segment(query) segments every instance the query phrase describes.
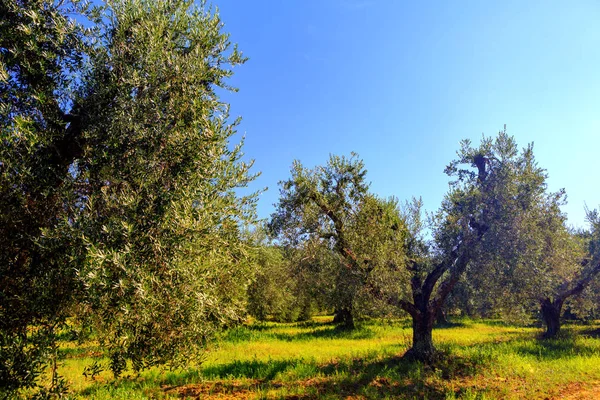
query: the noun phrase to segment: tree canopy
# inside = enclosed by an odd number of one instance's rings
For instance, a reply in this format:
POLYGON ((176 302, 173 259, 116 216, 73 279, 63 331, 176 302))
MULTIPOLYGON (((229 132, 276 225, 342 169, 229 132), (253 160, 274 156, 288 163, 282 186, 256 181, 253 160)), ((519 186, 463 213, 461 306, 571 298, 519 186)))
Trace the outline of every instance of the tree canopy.
MULTIPOLYGON (((369 294, 369 279, 375 279, 391 263, 401 263, 403 258, 402 247, 395 244, 402 241, 406 230, 398 213, 396 200, 381 200, 369 193, 364 164, 354 152, 350 157, 331 156, 325 166, 318 166, 313 169, 305 169, 297 160, 292 167, 292 178, 281 183, 281 198, 270 224, 272 232, 278 235, 284 243, 292 247, 302 246, 306 250, 326 249, 335 255, 336 261, 328 266, 333 269, 329 275, 332 282, 321 283, 330 287, 329 302, 336 312, 336 321, 347 327, 353 328, 361 298, 369 294)), ((313 258, 318 252, 305 256, 313 258)))

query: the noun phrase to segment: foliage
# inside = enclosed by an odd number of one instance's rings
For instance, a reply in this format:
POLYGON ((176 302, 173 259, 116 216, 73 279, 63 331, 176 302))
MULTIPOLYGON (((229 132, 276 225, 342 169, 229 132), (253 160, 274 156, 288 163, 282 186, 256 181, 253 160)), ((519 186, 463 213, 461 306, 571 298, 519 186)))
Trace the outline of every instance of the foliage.
MULTIPOLYGON (((532 144, 519 153, 515 141, 502 133, 495 142, 484 141, 479 148, 473 149, 467 143, 461 151, 466 158, 482 155, 488 165, 497 164, 502 172, 498 175, 501 186, 487 179, 487 189, 491 196, 482 200, 485 207, 481 213, 488 229, 470 266, 470 294, 479 293, 484 294, 473 300, 488 310, 494 310, 512 319, 527 319, 541 306, 542 316, 548 327, 547 335, 555 335, 559 328, 562 304, 570 297, 581 292, 597 271, 597 266, 585 254, 585 238, 572 232, 566 225, 566 217, 559 208, 567 200, 564 190, 553 193, 548 192, 546 182, 548 173, 536 164, 532 144)), ((460 180, 465 181, 464 176, 475 179, 474 174, 468 175, 466 171, 456 170, 460 180)))
POLYGON ((589 225, 588 229, 583 229, 577 230, 574 234, 581 242, 585 252, 583 257, 579 279, 584 281, 589 279, 589 287, 577 294, 565 304, 565 314, 568 312, 571 317, 596 319, 600 318, 600 279, 597 277, 600 272, 600 215, 597 209, 591 210, 586 208, 587 221, 589 225))
POLYGON ((248 310, 249 314, 261 321, 272 320, 282 322, 291 322, 311 318, 314 302, 311 292, 313 288, 310 283, 312 276, 305 276, 304 264, 295 260, 293 256, 286 254, 282 248, 268 241, 265 236, 256 246, 255 255, 255 264, 257 268, 253 281, 248 288, 248 310))
POLYGON ((532 144, 520 152, 514 139, 503 132, 494 140, 486 137, 478 148, 472 148, 469 142, 464 142, 458 160, 449 166, 449 171, 458 177, 453 194, 443 207, 455 214, 464 213, 481 216, 478 222, 487 228, 469 267, 470 289, 465 286, 466 292, 488 294, 472 300, 480 304, 474 307, 489 312, 494 310, 513 317, 529 315, 537 306, 538 299, 552 294, 564 281, 572 278, 578 266, 577 261, 581 254, 578 245, 565 225, 565 217, 559 209, 565 200, 565 192, 547 193, 547 173, 536 164, 532 144), (456 162, 466 162, 480 156, 492 175, 486 177, 486 182, 480 190, 474 190, 464 185, 471 185, 481 177, 481 173, 458 169, 456 162))
POLYGON ((176 365, 194 356, 215 330, 239 321, 244 316, 246 288, 252 273, 249 245, 241 239, 240 226, 254 221, 256 195, 240 196, 235 191, 252 180, 251 163, 242 162, 241 144, 230 144, 239 121, 230 122, 227 105, 220 100, 217 91, 230 88, 226 81, 232 74, 232 68, 246 61, 223 32, 220 17, 204 5, 196 6, 190 1, 115 0, 100 8, 77 2, 2 2, 0 28, 2 145, 0 149, 0 261, 1 379, 4 391, 34 386, 52 351, 54 330, 74 311, 94 329, 111 358, 111 368, 117 376, 130 359, 137 370, 158 364, 176 365))
MULTIPOLYGON (((429 243, 419 236, 419 223, 414 224, 411 240, 407 241, 408 269, 410 276, 410 289, 393 300, 413 318, 413 346, 408 355, 421 360, 431 361, 435 353, 432 336, 433 323, 454 287, 462 280, 463 293, 487 292, 485 297, 493 306, 499 302, 505 304, 516 298, 520 306, 523 301, 507 291, 506 276, 520 278, 511 282, 527 282, 532 268, 536 267, 544 245, 551 248, 555 243, 566 244, 563 237, 549 243, 550 235, 543 236, 540 232, 560 234, 563 221, 559 206, 564 193, 546 195, 545 172, 536 165, 531 145, 519 153, 515 140, 503 130, 494 138, 483 138, 479 147, 472 147, 469 140, 462 141, 457 159, 448 164, 445 173, 454 178, 438 212, 432 218, 433 240, 429 243), (498 293, 488 290, 485 285, 497 285, 498 293)), ((420 221, 420 208, 417 202, 409 211, 407 221, 420 221)), ((567 252, 561 248, 557 253, 563 256, 567 252)), ((571 257, 563 262, 569 265, 571 257)))
POLYGON ((77 163, 75 178, 83 189, 79 193, 84 208, 74 224, 83 234, 86 258, 77 275, 85 285, 86 297, 83 309, 110 354, 112 371, 118 376, 130 359, 137 370, 158 364, 180 365, 193 357, 215 330, 242 320, 245 307, 245 290, 252 273, 249 245, 241 239, 240 224, 253 222, 255 195, 239 197, 234 190, 245 185, 254 177, 249 174, 250 164, 241 161, 241 144, 231 148, 229 143, 238 122, 229 123, 228 108, 217 96, 216 87, 228 88, 224 80, 232 74, 231 68, 245 60, 236 49, 231 50, 227 35, 221 32, 222 24, 218 16, 187 1, 154 2, 133 0, 110 2, 107 12, 108 20, 102 30, 102 49, 93 60, 92 71, 82 91, 89 111, 85 134, 88 147, 77 163))
POLYGON ((386 299, 400 297, 409 291, 410 273, 406 267, 409 253, 408 244, 413 238, 410 232, 411 221, 403 211, 395 198, 382 199, 368 194, 362 203, 355 219, 350 226, 349 233, 349 242, 354 250, 357 258, 368 268, 368 275, 364 284, 359 288, 357 306, 361 314, 371 316, 397 316, 399 309, 392 307, 386 299))
MULTIPOLYGON (((229 40, 218 14, 203 2, 196 6, 192 0, 112 0, 102 7, 79 1, 0 0, 0 335, 0 398, 10 398, 23 389, 40 399, 63 394, 66 381, 58 375, 58 332, 69 321, 92 329, 115 377, 126 372, 130 363, 136 373, 157 365, 173 367, 201 361, 202 351, 215 332, 242 322, 247 311, 259 319, 286 321, 308 320, 315 307, 336 310, 336 321, 354 329, 356 316, 391 316, 401 309, 412 317, 413 340, 410 354, 433 364, 418 368, 404 360, 410 373, 438 365, 433 344, 433 321, 450 296, 452 308, 472 314, 497 314, 524 321, 539 307, 549 333, 556 334, 564 301, 581 316, 597 302, 600 268, 600 218, 597 211, 588 211, 589 231, 570 231, 560 207, 566 200, 565 191, 548 192, 546 171, 537 165, 532 144, 521 150, 505 130, 475 146, 466 140, 445 172, 454 178, 438 212, 431 217, 432 241, 425 238, 420 199, 400 207, 396 198, 382 199, 370 193, 364 163, 353 152, 350 157, 331 156, 326 164, 309 170, 296 160, 289 179, 281 183, 281 198, 268 226, 276 241, 244 237, 243 227, 254 224, 256 194, 238 194, 253 178, 252 163, 243 162, 242 143, 231 143, 240 120, 231 121, 228 106, 218 97, 222 90, 235 90, 226 83, 245 58, 229 40), (43 371, 50 371, 50 387, 39 386, 43 371)), ((366 339, 373 331, 361 327, 345 334, 337 328, 317 329, 296 340, 343 335, 366 339)), ((280 373, 286 362, 265 368, 261 363, 244 365, 256 376, 280 373)), ((337 368, 313 364, 293 373, 307 377, 337 368)), ((94 363, 84 372, 93 378, 103 373, 103 364, 94 363)), ((366 395, 382 394, 359 382, 366 395)), ((359 367, 349 361, 345 373, 359 367)))
POLYGON ((80 150, 74 142, 79 134, 71 115, 73 94, 78 88, 80 75, 93 49, 88 45, 91 32, 67 17, 70 12, 94 20, 99 10, 88 5, 66 2, 61 4, 44 1, 0 1, 0 124, 0 303, 0 391, 9 397, 19 388, 36 386, 38 375, 52 357, 56 327, 62 324, 79 286, 75 278, 76 256, 73 251, 79 239, 70 233, 71 218, 77 211, 74 207, 73 180, 68 168, 80 150))
POLYGON ((270 228, 287 247, 304 252, 303 257, 316 262, 318 273, 330 280, 320 283, 321 288, 329 286, 328 301, 331 307, 335 308, 339 322, 349 327, 353 327, 361 298, 368 294, 369 280, 374 271, 381 272, 386 268, 404 262, 401 244, 406 231, 399 215, 396 200, 381 200, 368 193, 368 185, 365 181, 366 171, 363 163, 354 152, 349 158, 331 155, 326 165, 306 170, 298 160, 293 164, 290 179, 281 183, 281 195, 277 209, 270 222, 270 228), (316 256, 325 253, 332 254, 331 262, 319 262, 316 256))

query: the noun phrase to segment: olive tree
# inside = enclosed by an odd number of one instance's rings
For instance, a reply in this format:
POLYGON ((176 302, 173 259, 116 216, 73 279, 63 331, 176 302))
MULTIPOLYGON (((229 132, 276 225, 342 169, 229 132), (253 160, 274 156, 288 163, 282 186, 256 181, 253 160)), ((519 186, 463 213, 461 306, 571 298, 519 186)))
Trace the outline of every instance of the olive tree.
POLYGON ((235 47, 231 45, 219 16, 203 4, 197 6, 191 1, 114 0, 97 9, 63 1, 1 2, 0 67, 2 138, 0 149, 1 252, 0 297, 2 360, 0 372, 7 391, 35 384, 47 347, 30 346, 49 338, 54 327, 75 311, 94 328, 111 361, 111 368, 117 376, 131 359, 135 370, 164 363, 175 365, 196 355, 214 330, 241 320, 245 312, 245 292, 253 271, 249 244, 242 239, 241 225, 254 222, 256 195, 241 196, 235 191, 252 180, 251 163, 242 162, 242 144, 231 143, 238 121, 230 121, 227 104, 220 100, 218 91, 233 89, 226 84, 233 67, 246 61, 235 47))
POLYGON ((360 298, 368 295, 373 272, 391 264, 402 263, 403 252, 402 241, 406 231, 397 211, 397 203, 393 200, 387 201, 376 198, 368 192, 368 185, 365 181, 366 171, 362 162, 354 152, 349 158, 332 155, 325 166, 318 166, 313 169, 305 169, 299 161, 293 163, 290 179, 281 183, 281 195, 277 209, 270 222, 271 230, 288 246, 295 248, 314 249, 305 257, 314 260, 317 253, 324 251, 335 255, 335 262, 324 264, 330 267, 330 280, 322 284, 331 288, 329 294, 330 305, 335 308, 335 321, 348 328, 353 328, 360 298))
MULTIPOLYGON (((251 234, 254 247, 254 257, 256 268, 253 280, 248 289, 248 310, 249 314, 261 321, 270 319, 280 322, 289 322, 309 319, 322 296, 319 296, 321 269, 315 266, 309 257, 303 256, 312 251, 305 249, 301 250, 285 247, 277 244, 270 240, 263 229, 257 229, 251 234)), ((323 262, 327 257, 327 253, 321 253, 318 257, 312 258, 323 262)))
MULTIPOLYGON (((598 230, 600 225, 597 211, 587 211, 587 217, 591 229, 583 235, 575 235, 565 238, 563 233, 563 243, 559 244, 548 250, 553 257, 544 260, 546 268, 551 270, 540 279, 535 280, 536 286, 533 291, 539 300, 540 312, 546 328, 545 337, 550 338, 554 337, 560 332, 562 307, 571 297, 580 295, 600 273, 600 255, 598 249, 599 237, 598 230), (575 246, 579 245, 575 254, 563 251, 570 241, 575 246)), ((561 231, 557 229, 554 234, 561 231)))
MULTIPOLYGON (((413 328, 413 344, 406 356, 425 361, 431 360, 436 354, 432 333, 435 320, 450 293, 461 279, 469 280, 488 276, 489 272, 484 267, 494 265, 480 260, 500 260, 509 252, 518 253, 519 240, 522 236, 514 235, 515 220, 529 220, 545 188, 543 171, 536 166, 531 145, 520 152, 514 139, 502 131, 494 138, 483 138, 479 147, 473 147, 468 140, 463 141, 456 160, 452 161, 446 169, 446 173, 454 178, 439 210, 432 220, 432 241, 423 240, 419 235, 419 224, 409 223, 413 237, 406 245, 408 260, 406 268, 410 273, 410 292, 389 300, 411 315, 413 328)), ((414 222, 420 220, 420 207, 416 202, 409 214, 414 222)))
POLYGON ((217 88, 228 88, 226 80, 232 73, 232 68, 245 60, 221 30, 222 24, 218 15, 189 1, 167 1, 123 0, 109 3, 100 41, 104 45, 92 60, 92 68, 81 91, 86 109, 85 135, 87 147, 75 166, 75 178, 81 189, 82 212, 73 224, 83 236, 85 260, 77 273, 87 293, 82 306, 109 352, 113 372, 118 375, 130 359, 137 370, 157 364, 189 362, 215 330, 241 320, 245 311, 245 294, 252 272, 249 244, 241 238, 241 225, 253 222, 255 195, 239 196, 235 188, 244 187, 254 177, 248 172, 251 165, 242 161, 241 144, 230 145, 238 122, 229 123, 228 106, 217 96, 217 88))
MULTIPOLYGON (((73 107, 73 98, 81 83, 79 77, 94 50, 89 43, 92 32, 67 17, 70 12, 97 23, 98 10, 78 3, 62 2, 1 0, 0 5, 0 298, 0 397, 13 397, 15 389, 33 388, 49 360, 56 360, 55 332, 64 322, 71 304, 80 287, 76 279, 77 255, 73 251, 80 243, 80 237, 71 231, 72 218, 79 211, 74 193, 75 183, 69 169, 83 151, 79 141, 83 134, 73 107)), ((54 372, 50 389, 59 391, 60 381, 54 372)), ((55 361, 52 370, 56 371, 55 361)))
MULTIPOLYGON (((512 139, 506 148, 512 156, 499 158, 504 165, 514 165, 511 172, 507 170, 502 190, 495 189, 486 212, 495 216, 493 223, 487 223, 489 229, 482 238, 479 249, 468 268, 471 277, 468 282, 472 293, 479 293, 482 297, 475 302, 485 304, 486 308, 513 319, 526 319, 538 309, 546 327, 545 337, 554 337, 560 329, 560 316, 564 302, 571 297, 581 293, 600 270, 594 259, 594 250, 586 251, 585 246, 592 246, 591 234, 585 239, 575 234, 567 227, 566 218, 559 207, 567 201, 564 189, 554 193, 548 191, 546 182, 548 175, 535 161, 532 145, 528 146, 519 157, 516 144, 512 139)), ((594 215, 591 211, 587 216, 590 221, 594 221, 594 215)))

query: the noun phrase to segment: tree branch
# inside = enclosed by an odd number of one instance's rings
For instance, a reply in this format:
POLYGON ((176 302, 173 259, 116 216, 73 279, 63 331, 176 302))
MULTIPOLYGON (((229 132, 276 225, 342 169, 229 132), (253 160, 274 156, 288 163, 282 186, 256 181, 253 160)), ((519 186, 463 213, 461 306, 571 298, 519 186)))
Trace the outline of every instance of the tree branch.
POLYGON ((437 291, 437 294, 432 303, 433 313, 434 315, 440 307, 441 308, 447 297, 454 287, 466 269, 470 258, 469 252, 465 249, 456 259, 452 267, 448 268, 451 272, 449 276, 442 282, 437 291))
POLYGON ((398 305, 405 311, 411 315, 411 317, 415 318, 419 315, 419 310, 411 303, 404 300, 399 300, 396 305, 398 305))
POLYGON ((571 296, 580 294, 585 288, 600 271, 600 261, 595 267, 584 276, 576 283, 574 287, 561 293, 557 297, 557 299, 563 301, 567 299, 567 298, 571 296))

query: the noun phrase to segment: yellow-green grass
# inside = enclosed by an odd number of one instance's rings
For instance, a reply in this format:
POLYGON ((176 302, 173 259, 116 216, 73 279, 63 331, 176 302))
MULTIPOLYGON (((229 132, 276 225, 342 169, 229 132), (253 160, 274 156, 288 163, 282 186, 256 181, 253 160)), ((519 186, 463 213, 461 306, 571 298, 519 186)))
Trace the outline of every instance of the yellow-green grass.
POLYGON ((326 319, 321 318, 307 323, 286 324, 270 323, 252 323, 230 330, 208 351, 205 362, 199 366, 190 365, 184 370, 168 372, 154 369, 116 381, 105 371, 93 380, 84 378, 81 371, 95 360, 105 364, 95 343, 78 346, 67 342, 61 347, 65 356, 60 371, 70 384, 74 398, 109 398, 134 399, 183 397, 198 398, 384 398, 430 399, 559 398, 572 394, 600 393, 600 330, 598 324, 566 326, 560 338, 552 340, 539 340, 540 328, 505 325, 497 321, 480 321, 462 320, 450 326, 434 330, 434 340, 443 355, 430 367, 400 358, 410 345, 411 331, 409 321, 364 321, 355 332, 339 330, 326 319))

